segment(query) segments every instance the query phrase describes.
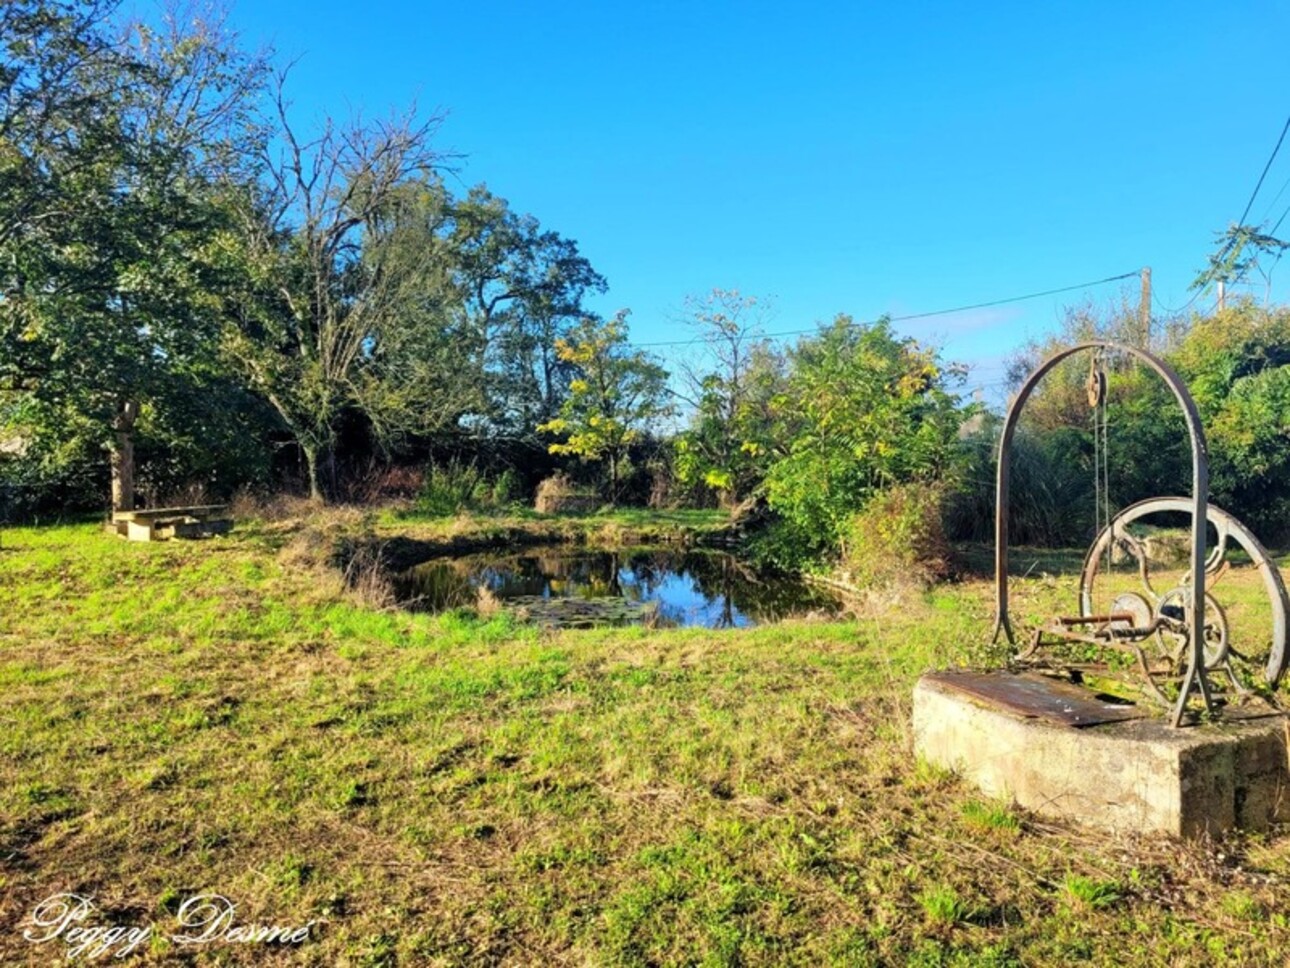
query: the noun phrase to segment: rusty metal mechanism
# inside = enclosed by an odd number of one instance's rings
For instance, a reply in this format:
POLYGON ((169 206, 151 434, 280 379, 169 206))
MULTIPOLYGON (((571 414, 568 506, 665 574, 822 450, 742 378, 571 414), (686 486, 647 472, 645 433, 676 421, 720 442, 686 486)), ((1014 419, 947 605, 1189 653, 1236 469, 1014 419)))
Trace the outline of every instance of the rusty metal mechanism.
MULTIPOLYGON (((1290 600, 1280 570, 1253 533, 1229 513, 1210 504, 1206 516, 1217 537, 1205 560, 1207 619, 1205 623, 1204 666, 1206 673, 1224 672, 1237 692, 1247 691, 1238 671, 1252 674, 1261 665, 1262 678, 1268 689, 1276 689, 1287 668, 1287 616, 1290 612, 1290 600), (1270 613, 1265 638, 1254 646, 1237 647, 1231 640, 1226 611, 1212 591, 1231 572, 1233 561, 1228 557, 1232 544, 1260 574, 1270 613)), ((1162 497, 1145 500, 1124 509, 1100 532, 1085 556, 1080 579, 1080 610, 1085 622, 1093 622, 1094 596, 1103 562, 1118 555, 1133 560, 1143 591, 1121 593, 1112 601, 1111 610, 1122 609, 1124 614, 1110 623, 1112 637, 1134 640, 1137 630, 1150 628, 1161 651, 1176 666, 1188 631, 1179 624, 1188 604, 1185 588, 1158 588, 1152 577, 1152 539, 1135 534, 1131 526, 1154 515, 1185 513, 1191 508, 1187 497, 1162 497)), ((1160 692, 1152 680, 1152 691, 1160 692)))
MULTIPOLYGON (((1181 379, 1164 361, 1143 350, 1108 342, 1083 343, 1055 354, 1026 379, 1008 411, 1001 437, 998 465, 996 513, 996 616, 993 639, 1004 633, 1011 645, 1016 643, 1008 611, 1008 515, 1010 449, 1022 409, 1039 381, 1063 360, 1085 351, 1093 354, 1086 390, 1094 415, 1098 534, 1087 552, 1081 572, 1078 616, 1057 616, 1036 630, 1016 661, 1025 665, 1053 666, 1043 646, 1085 644, 1100 655, 1105 650, 1127 654, 1138 670, 1145 695, 1171 708, 1171 725, 1181 726, 1194 693, 1209 716, 1218 713, 1213 675, 1221 673, 1236 695, 1249 696, 1254 668, 1260 666, 1269 697, 1285 672, 1287 661, 1287 618, 1290 602, 1279 570, 1252 533, 1228 513, 1207 504, 1208 468, 1206 444, 1197 408, 1181 379), (1108 353, 1127 354, 1145 362, 1166 382, 1184 412, 1192 449, 1193 489, 1192 497, 1161 497, 1139 502, 1112 516, 1106 501, 1106 379, 1103 363, 1108 353), (1272 613, 1268 634, 1253 645, 1233 643, 1226 610, 1212 592, 1232 567, 1227 555, 1234 545, 1259 572, 1272 613), (1160 574, 1152 575, 1156 557, 1141 522, 1152 515, 1191 515, 1187 573, 1181 582, 1163 587, 1160 574), (1110 590, 1111 601, 1096 601, 1097 585, 1115 561, 1133 562, 1141 591, 1110 590), (1206 548, 1209 527, 1218 535, 1213 549, 1206 548), (1176 683, 1177 695, 1171 698, 1163 687, 1176 683)), ((1111 663, 1061 663, 1068 672, 1115 677, 1111 663)))

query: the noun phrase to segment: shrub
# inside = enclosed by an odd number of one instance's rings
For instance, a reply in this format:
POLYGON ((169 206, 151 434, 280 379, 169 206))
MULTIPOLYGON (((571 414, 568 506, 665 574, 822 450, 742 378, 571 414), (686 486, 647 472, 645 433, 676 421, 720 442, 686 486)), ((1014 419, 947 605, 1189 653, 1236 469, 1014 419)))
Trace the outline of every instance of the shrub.
POLYGON ((791 573, 806 571, 819 562, 829 549, 829 544, 817 534, 812 534, 791 520, 775 517, 764 526, 752 532, 746 541, 745 550, 749 557, 760 567, 791 573))
POLYGON ((445 517, 489 503, 490 493, 484 476, 473 462, 467 464, 454 459, 445 464, 433 464, 428 467, 424 483, 416 501, 416 510, 430 516, 445 517))
POLYGON ((915 483, 894 486, 875 495, 850 519, 842 544, 842 566, 856 585, 865 588, 895 587, 908 585, 925 586, 949 575, 950 550, 942 525, 943 489, 935 485, 915 483))
POLYGON ((816 336, 800 341, 790 354, 791 371, 786 392, 777 399, 783 441, 766 473, 765 492, 770 508, 828 547, 845 543, 850 518, 886 489, 913 481, 938 481, 950 478, 963 457, 958 435, 962 424, 976 412, 976 406, 962 407, 951 388, 959 382, 960 370, 944 364, 936 351, 898 336, 887 321, 859 326, 843 315, 816 336))
POLYGON ((522 500, 522 489, 518 477, 512 469, 506 468, 497 478, 493 485, 492 500, 495 505, 501 507, 522 500))
POLYGON ((466 511, 484 511, 505 509, 523 498, 523 487, 517 474, 508 467, 495 477, 491 477, 481 470, 475 462, 465 463, 454 458, 443 464, 431 464, 426 470, 424 483, 414 505, 419 513, 444 518, 466 511))

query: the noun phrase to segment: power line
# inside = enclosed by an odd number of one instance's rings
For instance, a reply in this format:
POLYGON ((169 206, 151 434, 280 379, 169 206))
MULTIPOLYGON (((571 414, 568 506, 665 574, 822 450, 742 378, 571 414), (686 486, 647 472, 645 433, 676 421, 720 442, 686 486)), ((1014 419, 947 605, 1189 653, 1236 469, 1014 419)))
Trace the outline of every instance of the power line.
POLYGON ((1267 235, 1274 237, 1276 232, 1280 227, 1290 213, 1290 207, 1287 207, 1278 220, 1273 226, 1267 235))
MULTIPOLYGON (((1282 223, 1290 213, 1290 207, 1289 205, 1267 234, 1275 239, 1276 233, 1282 223)), ((1284 254, 1284 250, 1278 252, 1273 262, 1273 266, 1268 275, 1273 271, 1284 254)))
POLYGON ((1288 116, 1275 146, 1264 168, 1241 216, 1236 225, 1244 225, 1251 208, 1268 172, 1280 149, 1288 131, 1290 131, 1290 116, 1288 116))
POLYGON ((1183 305, 1176 309, 1168 307, 1153 294, 1153 300, 1159 308, 1169 315, 1174 316, 1179 315, 1187 310, 1190 306, 1194 304, 1201 294, 1201 290, 1198 289, 1188 301, 1183 305))
POLYGON ((1266 222, 1267 218, 1269 217, 1287 188, 1290 188, 1290 177, 1287 177, 1269 205, 1264 214, 1262 221, 1266 222))
MULTIPOLYGON (((923 319, 992 307, 1098 286, 1139 276, 1139 270, 1128 272, 1093 281, 979 303, 921 313, 885 317, 892 322, 902 322, 923 319)), ((700 341, 702 337, 692 337, 686 340, 655 341, 631 344, 637 347, 687 345, 700 341)), ((815 328, 783 331, 763 334, 763 338, 779 338, 787 336, 802 335, 816 332, 819 327, 815 328)))

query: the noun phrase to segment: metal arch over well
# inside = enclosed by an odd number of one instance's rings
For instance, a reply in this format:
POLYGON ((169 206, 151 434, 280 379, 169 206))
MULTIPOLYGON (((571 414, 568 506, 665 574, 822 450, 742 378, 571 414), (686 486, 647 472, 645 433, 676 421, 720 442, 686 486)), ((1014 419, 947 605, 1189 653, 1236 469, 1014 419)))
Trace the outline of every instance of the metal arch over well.
POLYGON ((1215 711, 1210 685, 1205 669, 1205 587, 1207 500, 1209 479, 1208 452, 1198 409, 1182 380, 1165 361, 1142 349, 1107 341, 1096 341, 1077 345, 1055 353, 1028 376, 1009 408, 1001 435, 997 472, 995 538, 996 615, 993 637, 996 641, 1002 631, 1015 646, 1015 639, 1008 611, 1008 516, 1011 448, 1022 410, 1040 380, 1060 363, 1080 353, 1121 353, 1137 358, 1154 370, 1167 384, 1184 412, 1191 446, 1193 471, 1192 494, 1189 504, 1192 515, 1190 550, 1190 578, 1185 603, 1189 640, 1187 667, 1171 719, 1173 726, 1181 725, 1192 689, 1199 691, 1207 713, 1215 711))

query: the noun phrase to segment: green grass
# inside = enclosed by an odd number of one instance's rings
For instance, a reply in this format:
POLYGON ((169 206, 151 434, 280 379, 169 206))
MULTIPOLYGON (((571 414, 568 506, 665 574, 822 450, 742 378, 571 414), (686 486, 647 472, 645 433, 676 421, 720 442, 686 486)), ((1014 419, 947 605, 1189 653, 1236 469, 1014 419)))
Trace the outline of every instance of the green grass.
POLYGON ((970 906, 962 899, 954 887, 944 884, 939 884, 922 891, 917 898, 931 924, 949 927, 970 919, 972 912, 970 906))
MULTIPOLYGON (((251 522, 226 539, 139 545, 108 538, 90 526, 5 531, 0 554, 0 964, 52 964, 51 951, 22 941, 23 920, 38 901, 59 890, 87 894, 119 920, 169 925, 184 898, 211 891, 230 897, 247 920, 318 924, 299 950, 209 949, 184 954, 195 964, 862 964, 1276 964, 1290 943, 1282 886, 1290 875, 1290 848, 1277 838, 1234 836, 1212 846, 1118 839, 988 803, 946 773, 921 767, 910 754, 909 693, 920 671, 961 660, 988 634, 990 587, 968 580, 869 619, 731 631, 629 629, 551 632, 460 611, 436 617, 370 609, 345 592, 336 576, 295 564, 289 527, 251 522)), ((1070 596, 1070 578, 1034 575, 1013 585, 1018 618, 1045 612, 1070 596)), ((181 955, 160 939, 132 963, 174 963, 181 955)), ((618 515, 617 527, 661 528, 656 518, 618 515)), ((446 535, 494 523, 424 525, 446 535)), ((706 519, 681 517, 665 525, 696 528, 706 519)), ((392 534, 406 525, 390 519, 375 526, 392 534)))
POLYGON ((1079 907, 1089 909, 1098 909, 1111 907, 1122 898, 1122 889, 1115 880, 1099 880, 1082 875, 1073 874, 1064 879, 1063 886, 1067 895, 1079 907))
POLYGON ((976 800, 971 800, 962 804, 961 813, 968 822, 980 828, 1001 831, 1017 831, 1020 827, 1020 822, 1015 812, 1011 810, 1007 804, 999 803, 987 803, 976 800))

